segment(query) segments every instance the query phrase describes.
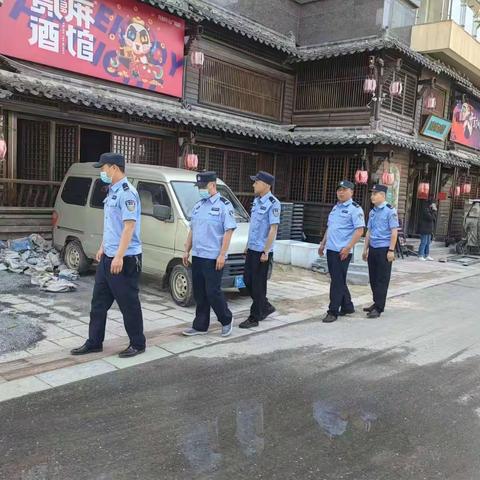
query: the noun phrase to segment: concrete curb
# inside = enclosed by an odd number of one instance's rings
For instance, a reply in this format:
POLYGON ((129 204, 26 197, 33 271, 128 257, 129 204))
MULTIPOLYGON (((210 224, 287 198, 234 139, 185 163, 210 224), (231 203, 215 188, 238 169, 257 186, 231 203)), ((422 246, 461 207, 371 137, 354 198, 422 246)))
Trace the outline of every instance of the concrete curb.
MULTIPOLYGON (((145 353, 131 359, 120 359, 115 355, 53 370, 9 381, 0 382, 0 403, 5 401, 79 381, 106 373, 110 373, 114 371, 189 352, 228 341, 234 341, 255 334, 297 323, 317 318, 326 312, 327 304, 320 307, 303 312, 281 315, 277 314, 266 320, 257 327, 247 330, 242 330, 235 328, 233 336, 225 338, 220 337, 217 332, 212 335, 190 338, 182 337, 158 346, 149 347, 145 353)), ((389 291, 388 298, 392 298, 412 293, 437 286, 480 275, 480 271, 476 270, 463 273, 459 273, 421 283, 408 287, 394 288, 389 291)), ((359 306, 369 303, 371 299, 371 295, 363 295, 353 298, 354 303, 359 306)))

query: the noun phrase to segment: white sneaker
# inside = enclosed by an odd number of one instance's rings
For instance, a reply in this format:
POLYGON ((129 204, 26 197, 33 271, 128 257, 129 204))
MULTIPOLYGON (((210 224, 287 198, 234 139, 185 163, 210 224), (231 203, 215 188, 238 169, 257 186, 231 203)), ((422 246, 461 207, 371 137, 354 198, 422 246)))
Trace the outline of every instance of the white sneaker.
POLYGON ((434 258, 433 258, 429 256, 425 258, 427 259, 425 260, 430 261, 435 261, 434 258))
POLYGON ((418 260, 422 261, 426 261, 426 258, 421 256, 417 258, 419 259, 418 260))

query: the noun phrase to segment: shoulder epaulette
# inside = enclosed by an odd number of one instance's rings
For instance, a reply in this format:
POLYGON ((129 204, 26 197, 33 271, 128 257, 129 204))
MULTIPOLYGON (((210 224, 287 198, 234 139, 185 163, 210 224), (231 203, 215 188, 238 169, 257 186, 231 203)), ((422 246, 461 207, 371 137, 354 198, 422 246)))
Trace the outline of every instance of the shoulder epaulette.
POLYGON ((275 197, 271 196, 270 195, 269 200, 273 203, 277 202, 276 201, 275 197))
POLYGON ((225 198, 221 196, 220 199, 225 205, 226 205, 230 204, 230 201, 225 198))
POLYGON ((128 182, 127 184, 126 182, 122 184, 122 187, 124 191, 128 191, 129 189, 129 187, 128 182))
POLYGON ((358 208, 360 207, 360 205, 354 201, 352 201, 352 205, 358 208))
POLYGON ((393 209, 394 207, 390 204, 386 203, 388 204, 386 205, 389 209, 393 209))

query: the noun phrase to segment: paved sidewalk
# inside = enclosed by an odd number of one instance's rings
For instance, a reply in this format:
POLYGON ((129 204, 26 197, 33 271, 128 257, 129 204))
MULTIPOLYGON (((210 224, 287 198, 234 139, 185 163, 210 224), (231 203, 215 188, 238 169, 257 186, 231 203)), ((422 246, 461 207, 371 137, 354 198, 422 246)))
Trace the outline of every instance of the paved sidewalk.
MULTIPOLYGON (((148 346, 146 353, 131 359, 119 359, 117 353, 128 344, 120 312, 116 308, 112 309, 107 322, 107 336, 102 353, 74 357, 69 354, 70 348, 81 345, 84 341, 88 331, 88 313, 93 277, 84 277, 80 282, 78 292, 67 294, 48 294, 21 285, 22 276, 1 272, 0 279, 4 284, 13 285, 9 292, 0 297, 1 317, 14 319, 11 330, 28 325, 38 333, 37 341, 26 347, 0 355, 0 401, 68 383, 122 368, 195 349, 211 344, 250 335, 260 331, 281 327, 317 316, 325 312, 328 302, 329 276, 288 266, 276 265, 273 277, 269 285, 269 299, 277 306, 277 312, 270 318, 262 322, 259 327, 249 330, 234 329, 233 335, 228 339, 221 338, 219 326, 212 313, 212 327, 209 335, 192 338, 181 337, 181 330, 190 325, 195 309, 179 307, 173 303, 167 293, 158 291, 151 282, 142 287, 142 302, 148 346)), ((389 297, 399 295, 479 274, 480 265, 466 267, 456 264, 433 262, 420 262, 415 257, 395 262, 389 297)), ((229 302, 237 325, 248 316, 250 300, 235 293, 228 293, 229 302)), ((371 301, 370 287, 353 285, 351 289, 354 302, 358 307, 371 301)))

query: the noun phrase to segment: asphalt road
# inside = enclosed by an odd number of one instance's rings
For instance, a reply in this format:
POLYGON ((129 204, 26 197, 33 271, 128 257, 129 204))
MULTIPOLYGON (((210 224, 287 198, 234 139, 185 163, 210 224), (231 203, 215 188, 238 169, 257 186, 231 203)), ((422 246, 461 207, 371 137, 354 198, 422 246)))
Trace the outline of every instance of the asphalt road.
POLYGON ((77 480, 172 479, 301 479, 402 480, 407 479, 478 480, 480 476, 480 395, 478 285, 479 277, 425 290, 390 301, 390 310, 379 320, 366 320, 361 313, 327 326, 314 320, 135 367, 0 404, 0 478, 12 480, 73 479, 77 480))

